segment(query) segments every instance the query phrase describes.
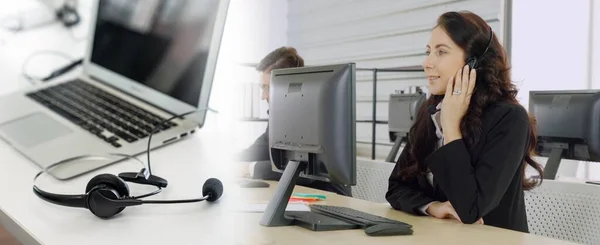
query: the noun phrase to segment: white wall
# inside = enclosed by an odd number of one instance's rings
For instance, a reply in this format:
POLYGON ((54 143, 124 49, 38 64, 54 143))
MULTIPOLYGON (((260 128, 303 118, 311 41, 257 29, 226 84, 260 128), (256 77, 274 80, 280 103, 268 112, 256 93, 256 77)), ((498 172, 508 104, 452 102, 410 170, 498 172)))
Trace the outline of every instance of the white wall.
MULTIPOLYGON (((290 45, 296 47, 305 60, 307 65, 315 65, 354 62, 358 68, 385 68, 405 66, 419 66, 425 57, 425 45, 430 36, 430 32, 439 16, 448 11, 469 10, 481 16, 487 21, 501 40, 503 39, 502 15, 503 1, 495 0, 469 0, 465 1, 447 0, 414 0, 400 1, 396 0, 360 1, 334 0, 325 1, 319 0, 289 0, 289 20, 288 40, 290 45)), ((356 120, 372 120, 372 100, 376 100, 377 120, 387 121, 389 96, 397 90, 406 90, 413 86, 426 86, 426 80, 423 72, 409 73, 380 73, 378 77, 377 90, 377 99, 372 96, 373 76, 371 71, 358 71, 356 81, 357 101, 356 120)), ((371 156, 372 128, 371 123, 356 123, 357 151, 360 156, 371 156)), ((375 139, 376 145, 376 158, 384 159, 391 149, 387 124, 378 124, 376 128, 375 139)))
POLYGON ((521 1, 513 0, 512 19, 512 48, 511 55, 513 79, 520 88, 519 98, 522 104, 528 108, 529 101, 528 97, 531 90, 552 90, 585 89, 589 88, 589 54, 590 0, 579 0, 575 1, 563 0, 533 0, 521 1))
POLYGON ((600 68, 599 70, 600 64, 600 4, 597 0, 594 4, 594 1, 589 1, 593 4, 592 9, 593 13, 591 17, 592 19, 592 41, 591 39, 592 47, 592 53, 593 57, 592 60, 592 64, 590 65, 592 73, 592 89, 600 89, 600 68))
MULTIPOLYGON (((230 0, 230 5, 221 47, 220 58, 213 87, 210 104, 218 109, 226 110, 211 118, 218 118, 213 125, 230 130, 235 130, 240 137, 232 142, 238 146, 244 147, 251 143, 257 136, 264 132, 267 123, 236 123, 234 127, 226 122, 236 122, 240 115, 240 105, 252 103, 248 100, 242 100, 241 90, 245 83, 258 83, 258 74, 253 68, 240 64, 247 63, 257 63, 268 53, 276 48, 287 44, 287 38, 285 34, 287 27, 287 1, 277 0, 230 0)), ((262 114, 266 111, 266 103, 262 102, 262 114)))
MULTIPOLYGON (((591 42, 592 52, 592 61, 590 65, 591 69, 592 85, 591 89, 600 89, 600 2, 596 1, 591 1, 592 5, 592 14, 591 18, 592 28, 592 37, 591 42)), ((600 164, 596 163, 589 163, 585 169, 587 179, 600 180, 600 164)))

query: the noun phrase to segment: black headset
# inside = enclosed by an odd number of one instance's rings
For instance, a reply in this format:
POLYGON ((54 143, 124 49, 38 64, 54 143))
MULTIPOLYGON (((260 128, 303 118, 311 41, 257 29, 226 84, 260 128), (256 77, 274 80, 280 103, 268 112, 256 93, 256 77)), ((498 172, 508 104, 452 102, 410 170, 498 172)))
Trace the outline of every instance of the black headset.
MULTIPOLYGON (((189 203, 204 201, 213 202, 219 199, 223 192, 223 186, 220 180, 213 178, 206 180, 202 188, 202 197, 195 199, 171 200, 141 200, 144 198, 158 194, 168 184, 167 180, 152 174, 150 166, 150 143, 153 134, 165 123, 192 113, 205 110, 213 110, 209 108, 202 108, 176 115, 156 125, 149 136, 147 153, 148 157, 148 169, 142 168, 138 173, 132 172, 121 173, 117 176, 110 174, 101 174, 96 176, 89 180, 85 189, 85 193, 72 195, 58 194, 48 192, 41 189, 35 185, 35 180, 49 168, 68 162, 82 158, 83 156, 67 159, 54 164, 39 172, 34 178, 33 192, 41 199, 54 204, 63 206, 88 209, 96 216, 100 218, 107 219, 116 215, 123 211, 127 206, 135 206, 145 204, 166 204, 189 203), (130 195, 129 187, 125 182, 129 182, 158 187, 156 191, 136 197, 130 195)), ((138 160, 137 158, 124 154, 112 153, 111 155, 123 157, 138 160)))
POLYGON ((477 69, 478 67, 478 63, 483 57, 487 52, 490 46, 493 39, 493 31, 490 26, 490 34, 488 43, 486 48, 483 53, 479 56, 479 58, 475 56, 468 58, 466 62, 470 69, 477 69))
POLYGON ((60 20, 66 27, 71 27, 79 23, 81 19, 77 9, 78 0, 71 0, 73 1, 66 0, 61 8, 60 8, 55 12, 56 16, 56 18, 60 20))
MULTIPOLYGON (((92 178, 87 185, 84 194, 66 195, 47 192, 34 185, 33 190, 36 195, 42 199, 51 203, 58 205, 79 208, 84 208, 90 210, 95 216, 105 219, 110 218, 124 210, 125 207, 146 204, 164 204, 187 203, 206 201, 213 202, 220 198, 223 192, 223 188, 222 183, 217 179, 213 178, 207 179, 202 188, 202 198, 195 199, 175 200, 141 200, 142 197, 147 197, 159 193, 161 187, 157 184, 148 184, 158 187, 158 191, 139 197, 130 196, 129 188, 124 179, 112 174, 101 174, 92 178)), ((41 172, 35 177, 37 178, 43 172, 41 172)))

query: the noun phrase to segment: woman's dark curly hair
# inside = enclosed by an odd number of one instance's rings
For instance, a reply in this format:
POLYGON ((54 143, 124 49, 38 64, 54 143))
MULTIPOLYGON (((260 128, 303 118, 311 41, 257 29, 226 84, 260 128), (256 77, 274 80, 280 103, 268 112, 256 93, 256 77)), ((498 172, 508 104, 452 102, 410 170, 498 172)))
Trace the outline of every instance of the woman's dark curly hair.
MULTIPOLYGON (((518 91, 511 81, 510 70, 506 54, 498 39, 494 34, 490 46, 482 58, 478 60, 477 77, 476 84, 467 113, 463 118, 460 125, 461 132, 467 148, 476 144, 482 134, 482 116, 485 108, 494 103, 501 102, 518 104, 517 95, 518 91)), ((403 154, 405 159, 399 159, 399 174, 405 180, 414 178, 418 174, 427 172, 424 159, 435 150, 438 139, 435 132, 435 127, 429 115, 428 109, 431 105, 435 106, 442 101, 444 95, 432 95, 420 108, 415 122, 408 135, 407 154, 403 154)), ((467 11, 447 12, 438 18, 436 27, 442 28, 458 46, 464 50, 466 58, 475 56, 480 57, 488 45, 491 32, 489 25, 477 15, 467 11)), ((536 132, 534 119, 530 118, 530 126, 529 145, 524 159, 523 170, 523 189, 529 190, 535 187, 539 182, 534 179, 527 179, 524 170, 530 164, 542 177, 543 171, 540 165, 531 158, 536 144, 536 132)))

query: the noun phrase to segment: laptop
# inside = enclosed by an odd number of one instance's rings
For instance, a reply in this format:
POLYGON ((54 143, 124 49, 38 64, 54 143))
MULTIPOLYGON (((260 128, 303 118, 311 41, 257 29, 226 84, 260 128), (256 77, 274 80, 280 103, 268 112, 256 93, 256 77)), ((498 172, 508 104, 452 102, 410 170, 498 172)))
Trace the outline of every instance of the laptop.
MULTIPOLYGON (((24 156, 42 168, 69 159, 87 155, 106 155, 111 153, 137 155, 147 152, 149 133, 164 120, 186 112, 207 107, 229 1, 215 0, 145 1, 102 0, 93 2, 88 41, 83 63, 83 72, 75 78, 43 84, 0 97, 0 137, 24 156)), ((153 134, 150 149, 166 145, 188 137, 204 125, 206 111, 201 111, 159 126, 159 131, 153 134)), ((58 179, 69 179, 124 159, 119 157, 68 165, 50 173, 58 179)))

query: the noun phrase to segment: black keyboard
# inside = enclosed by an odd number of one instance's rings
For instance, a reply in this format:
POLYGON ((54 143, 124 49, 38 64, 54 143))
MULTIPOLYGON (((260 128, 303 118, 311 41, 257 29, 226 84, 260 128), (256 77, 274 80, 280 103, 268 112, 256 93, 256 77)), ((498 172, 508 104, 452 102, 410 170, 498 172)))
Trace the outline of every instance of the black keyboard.
POLYGON ((393 224, 404 225, 412 229, 412 225, 399 221, 390 219, 383 217, 367 213, 357 210, 345 207, 334 206, 328 205, 322 205, 314 204, 309 206, 312 212, 318 213, 356 224, 366 227, 379 224, 393 224))
MULTIPOLYGON (((52 86, 36 91, 28 93, 27 96, 36 101, 84 129, 97 136, 115 147, 120 147, 123 143, 121 140, 131 143, 149 136, 155 126, 159 125, 164 119, 158 116, 121 99, 95 86, 80 80, 75 80, 52 86)), ((162 131, 178 125, 172 122, 168 122, 161 126, 156 132, 162 131)))

